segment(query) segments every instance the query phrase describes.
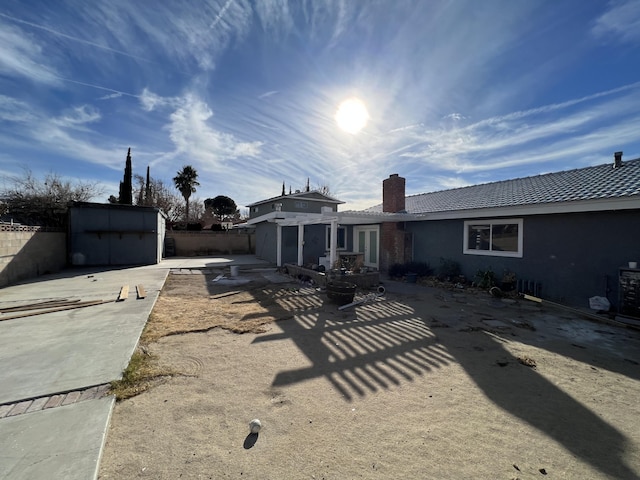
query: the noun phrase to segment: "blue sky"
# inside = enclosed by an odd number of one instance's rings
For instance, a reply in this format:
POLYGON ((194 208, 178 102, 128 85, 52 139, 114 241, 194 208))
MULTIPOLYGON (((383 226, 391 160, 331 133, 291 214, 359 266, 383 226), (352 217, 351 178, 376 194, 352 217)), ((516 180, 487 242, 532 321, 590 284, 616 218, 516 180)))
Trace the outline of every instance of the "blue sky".
POLYGON ((183 165, 191 165, 199 172, 198 198, 229 195, 240 207, 281 193, 283 181, 292 190, 328 184, 332 195, 346 202, 341 210, 365 208, 381 202, 381 181, 394 172, 407 178, 407 195, 611 162, 615 151, 623 150, 625 159, 640 157, 640 2, 636 0, 597 1, 573 0, 500 1, 346 0, 161 0, 57 1, 4 0, 0 6, 0 176, 21 175, 24 165, 40 176, 52 171, 66 177, 100 182, 108 195, 117 195, 128 147, 132 148, 134 173, 145 174, 148 165, 152 176, 168 183, 183 165), (361 99, 370 113, 367 125, 355 135, 339 129, 334 118, 341 101, 354 97, 361 99))

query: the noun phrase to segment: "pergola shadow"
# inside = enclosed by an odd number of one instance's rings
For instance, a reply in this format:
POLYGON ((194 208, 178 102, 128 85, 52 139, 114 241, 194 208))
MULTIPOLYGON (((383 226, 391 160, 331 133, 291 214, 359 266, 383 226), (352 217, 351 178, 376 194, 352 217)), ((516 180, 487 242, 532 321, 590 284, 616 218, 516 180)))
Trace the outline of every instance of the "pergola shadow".
POLYGON ((496 406, 524 421, 603 473, 616 478, 639 478, 625 461, 628 438, 598 415, 563 391, 533 369, 518 364, 518 360, 506 349, 498 336, 489 335, 481 329, 466 333, 453 329, 442 329, 437 336, 433 329, 445 326, 430 312, 417 312, 407 301, 381 301, 359 306, 356 314, 330 314, 319 308, 323 302, 312 288, 298 293, 298 299, 291 295, 274 293, 274 307, 289 311, 299 303, 299 312, 289 319, 279 323, 282 333, 256 337, 255 342, 290 340, 306 355, 311 365, 277 372, 272 386, 284 386, 324 376, 348 403, 359 397, 428 376, 429 372, 454 363, 462 366, 475 383, 496 406), (495 358, 507 359, 511 368, 479 369, 479 362, 487 362, 485 351, 490 351, 495 365, 495 358), (475 346, 461 344, 461 335, 474 335, 475 346))
POLYGON ((435 334, 410 308, 396 302, 377 302, 373 304, 361 306, 357 317, 349 315, 346 319, 336 316, 324 315, 317 311, 300 313, 290 320, 279 324, 284 332, 256 338, 256 342, 290 339, 303 351, 312 364, 308 367, 279 372, 273 382, 273 386, 282 386, 324 376, 342 395, 347 401, 414 379, 432 370, 448 365, 455 360, 439 342, 435 334))

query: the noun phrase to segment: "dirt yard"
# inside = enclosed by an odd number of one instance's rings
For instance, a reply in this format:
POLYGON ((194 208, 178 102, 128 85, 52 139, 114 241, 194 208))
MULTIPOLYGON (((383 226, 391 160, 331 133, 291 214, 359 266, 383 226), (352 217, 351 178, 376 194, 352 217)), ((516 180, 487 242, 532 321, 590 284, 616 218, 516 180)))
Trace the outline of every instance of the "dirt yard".
POLYGON ((216 281, 216 274, 170 275, 145 330, 143 348, 154 357, 159 367, 180 373, 158 379, 142 394, 116 404, 100 469, 99 479, 419 479, 640 479, 640 332, 595 322, 524 300, 496 299, 483 292, 441 289, 389 283, 384 297, 341 311, 316 289, 294 283, 275 283, 257 271, 239 276, 248 283, 216 281), (259 418, 264 426, 258 435, 249 434, 249 420, 259 418))

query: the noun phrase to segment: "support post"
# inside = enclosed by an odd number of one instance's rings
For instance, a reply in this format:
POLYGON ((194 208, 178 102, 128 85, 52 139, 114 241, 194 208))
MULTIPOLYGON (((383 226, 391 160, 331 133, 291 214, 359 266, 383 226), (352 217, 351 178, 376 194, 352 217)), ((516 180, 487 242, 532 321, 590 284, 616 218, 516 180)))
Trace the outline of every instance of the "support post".
POLYGON ((330 269, 333 269, 337 259, 337 238, 338 222, 336 218, 331 221, 330 236, 330 258, 329 256, 330 264, 330 269))
POLYGON ((276 262, 278 267, 282 267, 282 226, 279 224, 276 225, 277 229, 276 241, 277 257, 276 262))
POLYGON ((298 255, 297 262, 298 266, 302 266, 303 264, 303 256, 304 234, 304 224, 299 224, 298 227, 298 255))

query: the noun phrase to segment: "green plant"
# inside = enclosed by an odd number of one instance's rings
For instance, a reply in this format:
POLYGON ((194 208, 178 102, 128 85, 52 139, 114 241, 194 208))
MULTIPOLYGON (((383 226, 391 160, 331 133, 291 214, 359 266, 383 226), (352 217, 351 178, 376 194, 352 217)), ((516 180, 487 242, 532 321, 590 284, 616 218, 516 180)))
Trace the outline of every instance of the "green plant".
POLYGON ((517 277, 515 273, 507 270, 505 270, 502 277, 501 282, 501 288, 506 291, 514 289, 517 279, 517 277))
POLYGON ((451 259, 447 259, 440 257, 440 266, 438 269, 438 276, 440 280, 447 280, 453 279, 461 275, 461 268, 459 263, 451 259))
POLYGON ((160 377, 174 375, 175 371, 159 368, 156 364, 155 357, 147 353, 142 349, 138 348, 133 354, 128 365, 122 373, 122 378, 111 382, 111 393, 115 395, 118 401, 136 396, 149 388, 152 381, 160 377))
POLYGON ((399 278, 404 276, 407 273, 406 264, 394 263, 389 267, 388 272, 389 277, 394 278, 399 278))
POLYGON ((487 270, 480 269, 476 272, 475 279, 475 283, 477 287, 482 288, 490 288, 496 285, 495 280, 495 275, 490 266, 487 270))
POLYGON ((409 273, 413 273, 420 277, 425 277, 431 275, 433 271, 428 263, 424 262, 410 261, 402 264, 400 263, 396 263, 391 265, 388 270, 388 275, 393 278, 399 278, 404 276, 409 273))
POLYGON ((408 273, 415 273, 419 277, 425 277, 431 275, 433 271, 428 263, 412 261, 405 264, 408 273))

